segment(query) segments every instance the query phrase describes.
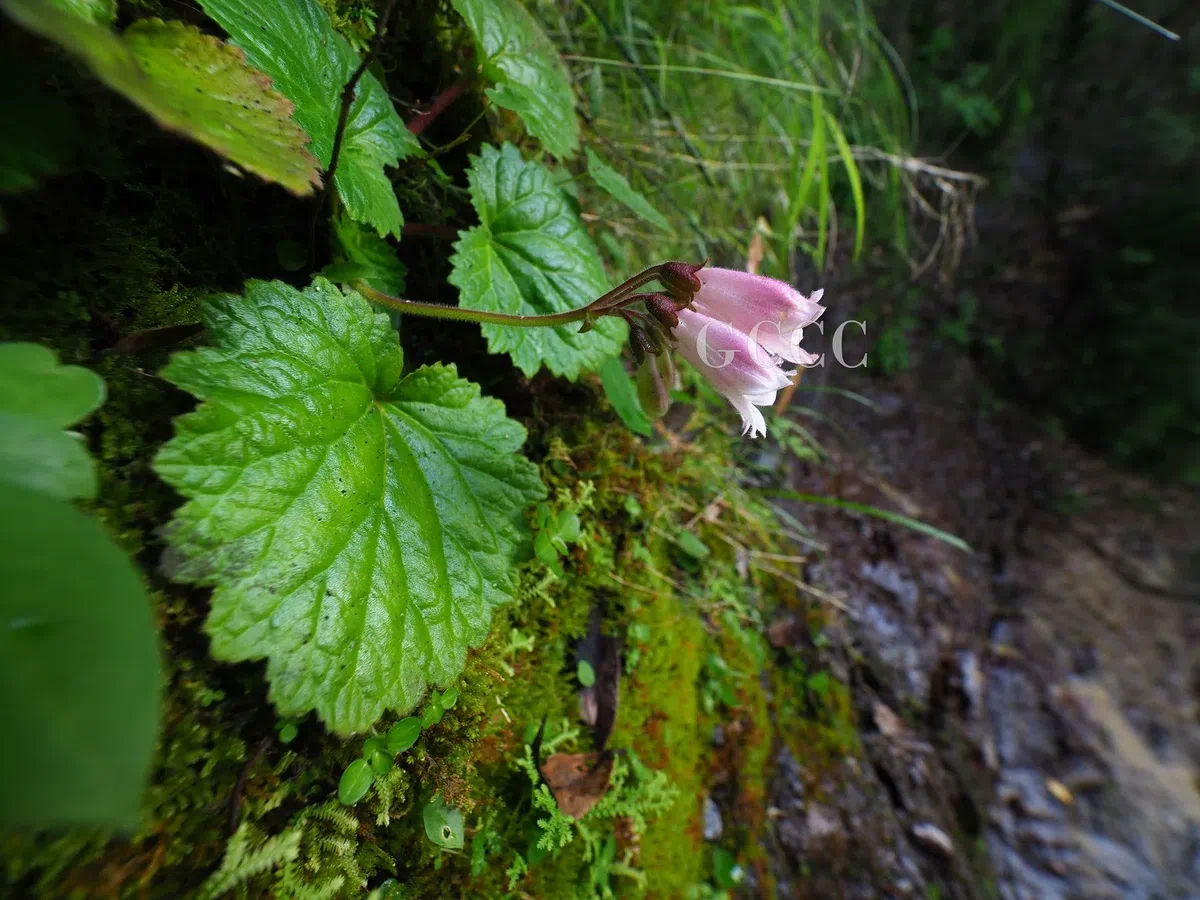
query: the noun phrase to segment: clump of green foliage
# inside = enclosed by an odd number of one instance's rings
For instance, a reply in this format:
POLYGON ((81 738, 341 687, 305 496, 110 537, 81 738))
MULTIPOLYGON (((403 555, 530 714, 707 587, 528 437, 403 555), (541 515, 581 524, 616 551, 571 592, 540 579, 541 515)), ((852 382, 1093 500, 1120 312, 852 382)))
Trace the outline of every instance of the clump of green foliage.
MULTIPOLYGON (((607 321, 587 334, 550 330, 536 339, 466 326, 454 331, 379 314, 348 281, 496 311, 562 312, 609 286, 596 240, 628 267, 630 234, 580 215, 582 203, 608 217, 610 198, 661 230, 668 221, 593 145, 578 161, 571 81, 538 22, 517 4, 430 4, 364 72, 342 128, 342 89, 383 27, 380 4, 307 0, 297 8, 203 0, 206 28, 151 22, 142 3, 87 14, 3 0, 2 10, 45 40, 19 49, 40 87, 52 90, 93 146, 7 184, 0 280, 12 300, 0 321, 0 340, 42 343, 107 386, 106 402, 40 427, 95 475, 77 507, 58 497, 55 512, 89 523, 130 575, 123 595, 141 604, 148 675, 140 684, 157 716, 129 728, 130 700, 110 678, 94 711, 153 761, 122 785, 126 816, 107 807, 73 828, 90 786, 61 776, 37 789, 58 830, 6 832, 0 840, 8 879, 28 896, 86 896, 98 885, 115 896, 375 897, 524 892, 545 896, 684 895, 719 877, 702 849, 698 801, 718 764, 711 729, 731 716, 751 738, 733 765, 743 789, 726 853, 754 863, 771 732, 767 698, 750 671, 768 663, 757 636, 777 585, 767 575, 738 576, 729 540, 771 548, 770 512, 736 488, 732 442, 702 402, 692 418, 693 444, 625 431, 593 373, 614 361, 624 335, 607 321), (576 647, 600 609, 603 629, 627 646, 611 747, 616 755, 605 795, 578 821, 562 814, 530 754, 531 727, 552 722, 543 750, 597 751, 579 716, 576 647), (405 127, 395 89, 429 76, 402 68, 409 43, 429 30, 451 68, 475 54, 462 134, 423 143, 405 127), (442 609, 425 621, 430 644, 329 654, 366 633, 363 608, 405 619, 395 632, 408 640, 435 595, 442 609), (399 238, 405 221, 462 225, 455 253, 399 238), (194 67, 215 60, 245 93, 194 98, 194 67), (368 553, 353 537, 370 517, 389 535, 368 553), (554 231, 566 249, 531 263, 540 230, 554 231), (286 54, 332 61, 332 81, 315 65, 283 66, 286 54), (724 486, 728 515, 697 519, 724 486), (321 171, 328 182, 318 205, 308 198, 321 171), (213 123, 231 122, 238 140, 223 141, 213 123), (242 98, 263 120, 224 107, 242 98), (477 263, 491 254, 505 264, 485 274, 477 263)), ((864 197, 841 118, 810 103, 787 113, 823 129, 846 174, 799 162, 785 217, 828 228, 816 206, 848 202, 861 229, 864 197)))

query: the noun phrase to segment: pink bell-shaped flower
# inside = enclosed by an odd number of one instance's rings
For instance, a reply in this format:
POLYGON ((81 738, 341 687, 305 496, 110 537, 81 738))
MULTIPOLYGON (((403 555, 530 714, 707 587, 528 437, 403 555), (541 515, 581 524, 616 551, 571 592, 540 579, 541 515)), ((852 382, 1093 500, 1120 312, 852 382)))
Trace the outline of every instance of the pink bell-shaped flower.
POLYGON ((766 434, 765 418, 757 407, 773 404, 778 390, 789 385, 792 372, 785 371, 773 362, 768 354, 743 331, 700 312, 684 309, 679 311, 679 324, 674 330, 677 350, 732 403, 742 417, 743 433, 755 437, 766 434))
POLYGON ((811 365, 818 357, 803 350, 800 346, 803 328, 817 320, 825 310, 818 302, 823 295, 823 290, 817 290, 808 298, 783 281, 741 271, 721 268, 703 268, 696 273, 702 286, 694 295, 694 309, 748 334, 756 343, 775 356, 792 363, 811 365))
POLYGON ((798 347, 803 327, 815 321, 825 310, 817 303, 824 291, 806 297, 786 284, 773 279, 733 270, 703 268, 696 273, 701 283, 691 308, 678 309, 679 324, 672 330, 678 351, 728 399, 742 416, 743 433, 755 437, 766 434, 766 422, 758 407, 773 405, 777 391, 789 385, 794 372, 780 368, 781 361, 810 364, 818 358, 798 347))

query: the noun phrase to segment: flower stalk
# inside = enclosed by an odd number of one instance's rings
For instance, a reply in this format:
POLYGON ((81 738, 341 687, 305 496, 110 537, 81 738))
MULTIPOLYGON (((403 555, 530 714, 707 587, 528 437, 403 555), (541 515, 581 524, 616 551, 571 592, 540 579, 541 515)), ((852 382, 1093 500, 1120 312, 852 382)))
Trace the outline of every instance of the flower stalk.
POLYGON ((520 315, 421 302, 387 295, 358 280, 351 285, 371 301, 405 313, 440 319, 518 327, 559 327, 580 322, 580 332, 589 331, 596 320, 607 315, 620 316, 630 328, 629 346, 638 367, 638 391, 645 411, 655 417, 665 414, 676 379, 672 353, 675 349, 723 395, 742 416, 743 432, 753 437, 766 433, 765 420, 759 407, 773 405, 777 391, 791 385, 794 372, 782 367, 786 363, 810 365, 818 358, 799 347, 802 331, 823 313, 820 290, 807 297, 781 281, 739 271, 673 261, 649 267, 580 309, 544 315, 520 315), (662 290, 646 293, 638 289, 656 281, 662 290))
POLYGON ((553 314, 531 315, 511 314, 417 301, 392 296, 376 290, 360 279, 350 285, 368 300, 401 312, 431 318, 519 327, 558 327, 578 322, 584 323, 581 332, 588 331, 595 320, 606 314, 615 314, 617 310, 640 301, 644 297, 633 294, 638 288, 659 279, 666 267, 679 264, 666 263, 653 266, 637 274, 585 306, 578 309, 553 314))

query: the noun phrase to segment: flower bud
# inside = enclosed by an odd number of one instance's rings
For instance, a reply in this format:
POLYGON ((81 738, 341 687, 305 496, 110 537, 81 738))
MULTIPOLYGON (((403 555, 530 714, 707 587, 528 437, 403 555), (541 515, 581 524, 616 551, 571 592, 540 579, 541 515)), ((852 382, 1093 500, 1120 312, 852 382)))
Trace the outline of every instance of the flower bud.
POLYGON ((678 304, 666 294, 656 293, 644 296, 644 301, 648 311, 668 332, 679 325, 678 304))
POLYGON ((694 296, 702 287, 701 279, 696 275, 706 264, 692 264, 675 261, 663 264, 659 270, 658 280, 674 300, 683 305, 690 305, 694 296))
POLYGON ((637 388, 638 396, 644 411, 652 418, 661 418, 671 406, 670 391, 674 388, 677 376, 672 356, 668 351, 664 353, 647 355, 639 366, 637 372, 637 388))
POLYGON ((645 329, 631 322, 630 327, 629 343, 635 361, 638 365, 642 364, 647 355, 657 355, 658 350, 645 329))

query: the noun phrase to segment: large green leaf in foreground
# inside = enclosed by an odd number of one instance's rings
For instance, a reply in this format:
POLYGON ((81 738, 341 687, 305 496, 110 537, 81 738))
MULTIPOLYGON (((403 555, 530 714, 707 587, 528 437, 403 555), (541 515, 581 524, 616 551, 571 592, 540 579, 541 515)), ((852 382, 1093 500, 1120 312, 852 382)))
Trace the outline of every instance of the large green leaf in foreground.
POLYGON ((104 400, 104 384, 98 376, 82 367, 60 365, 51 351, 34 343, 0 343, 0 585, 0 801, 0 825, 38 826, 83 823, 135 826, 152 756, 161 682, 156 637, 148 602, 132 563, 108 540, 101 527, 67 501, 95 495, 95 470, 80 438, 62 430, 91 414, 104 400))
MULTIPOLYGON (((332 25, 328 15, 316 0, 200 0, 200 4, 245 51, 250 63, 266 71, 274 80, 277 88, 295 103, 295 117, 312 139, 311 149, 325 168, 330 164, 343 90, 361 58, 332 25)), ((378 233, 400 236, 403 221, 398 202, 385 168, 419 150, 419 143, 398 116, 384 87, 369 70, 360 80, 349 113, 334 181, 347 211, 355 219, 375 227, 378 233)))
MULTIPOLYGON (((610 289, 602 262, 592 240, 564 192, 553 183, 551 172, 539 163, 523 160, 515 147, 506 143, 501 149, 484 145, 479 157, 473 157, 468 175, 471 197, 482 224, 464 233, 456 244, 449 281, 460 289, 462 307, 516 314, 533 315, 563 312, 584 306, 610 289)), ((620 351, 626 327, 619 319, 602 317, 590 332, 580 333, 578 323, 556 328, 482 325, 491 353, 509 353, 517 366, 530 377, 544 364, 553 374, 576 378, 581 369, 596 369, 620 351)))
POLYGON ((30 826, 89 823, 135 827, 154 749, 161 681, 156 635, 148 602, 131 561, 111 543, 98 523, 53 496, 11 484, 0 484, 0 718, 4 723, 0 744, 0 824, 30 826))
POLYGON ((419 701, 429 683, 446 683, 461 672, 467 650, 486 636, 493 608, 514 596, 516 554, 527 537, 524 509, 545 494, 534 465, 517 453, 526 435, 522 426, 506 417, 501 402, 481 396, 477 386, 457 377, 454 367, 425 366, 401 378, 402 356, 395 331, 362 298, 319 279, 302 293, 280 282, 249 282, 244 296, 218 295, 204 316, 215 348, 175 355, 162 376, 204 400, 196 411, 177 420, 177 436, 161 450, 155 469, 189 499, 168 528, 176 578, 215 586, 208 628, 214 656, 230 661, 267 657, 270 694, 282 715, 300 715, 314 708, 332 730, 346 734, 368 728, 388 709, 405 712, 419 701))
POLYGON ((484 76, 497 84, 485 92, 496 105, 511 110, 521 117, 529 133, 540 140, 549 152, 559 157, 570 156, 578 146, 578 129, 574 96, 567 72, 553 44, 518 0, 452 0, 453 5, 463 18, 474 35, 484 76))
POLYGON ((280 183, 295 194, 307 194, 320 183, 314 157, 307 151, 304 131, 291 119, 292 103, 272 88, 270 79, 246 65, 242 52, 183 23, 148 19, 138 20, 120 37, 98 21, 46 0, 0 0, 0 6, 27 28, 58 43, 85 62, 97 78, 144 110, 164 127, 196 140, 264 179, 280 183))

